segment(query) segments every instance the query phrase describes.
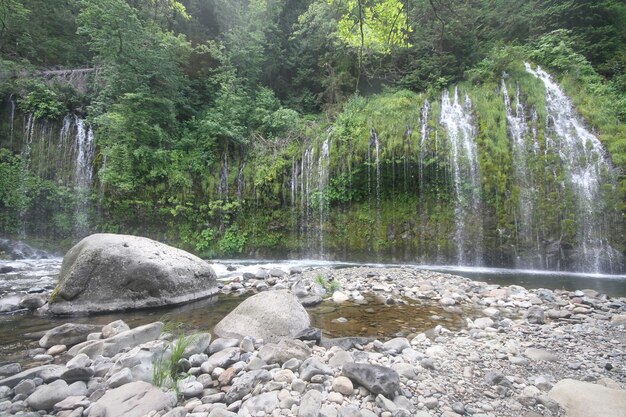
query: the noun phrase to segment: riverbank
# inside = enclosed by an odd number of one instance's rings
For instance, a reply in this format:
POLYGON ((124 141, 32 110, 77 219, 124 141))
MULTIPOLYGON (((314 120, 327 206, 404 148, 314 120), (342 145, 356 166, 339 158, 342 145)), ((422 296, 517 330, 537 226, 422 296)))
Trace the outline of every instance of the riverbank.
MULTIPOLYGON (((207 417, 241 415, 360 416, 381 415, 385 416, 454 417, 458 415, 489 416, 564 416, 564 410, 558 405, 584 398, 585 392, 596 392, 581 405, 605 411, 591 415, 619 416, 623 409, 618 408, 626 395, 626 299, 609 297, 592 290, 564 291, 493 285, 452 275, 406 268, 378 268, 359 267, 342 269, 320 268, 304 271, 293 267, 290 274, 280 268, 234 275, 222 288, 223 293, 235 294, 289 288, 305 303, 317 303, 329 295, 335 304, 362 303, 363 315, 367 317, 372 297, 392 308, 408 303, 434 303, 447 313, 465 315, 467 325, 452 330, 443 325, 422 332, 409 328, 392 338, 343 340, 323 339, 321 344, 297 342, 275 345, 247 339, 240 341, 213 340, 211 347, 187 358, 189 375, 179 382, 181 396, 152 391, 162 401, 151 415, 207 417), (398 376, 398 384, 393 391, 378 390, 371 373, 360 380, 343 368, 350 362, 381 366, 392 372, 381 374, 383 379, 398 376), (593 384, 582 388, 566 379, 593 384), (332 294, 324 294, 324 288, 339 288, 332 294)), ((146 354, 137 362, 137 352, 155 352, 169 344, 157 335, 138 349, 130 345, 111 357, 71 357, 66 350, 30 352, 58 366, 55 371, 36 376, 31 372, 10 388, 0 388, 0 413, 25 415, 46 391, 62 392, 73 399, 55 398, 43 402, 45 414, 58 416, 101 415, 105 403, 114 404, 113 396, 145 389, 136 380, 142 379, 135 367, 146 362, 146 354), (65 402, 55 408, 57 400, 65 402)), ((152 372, 143 372, 143 379, 151 379, 152 372)))

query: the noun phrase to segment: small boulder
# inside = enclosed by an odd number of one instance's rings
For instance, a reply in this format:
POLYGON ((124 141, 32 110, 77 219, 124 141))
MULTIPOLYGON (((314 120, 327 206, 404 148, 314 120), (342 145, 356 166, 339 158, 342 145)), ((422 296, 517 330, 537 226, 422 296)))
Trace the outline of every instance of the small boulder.
POLYGON ((287 290, 278 290, 259 293, 245 300, 215 326, 214 333, 221 337, 242 338, 246 336, 250 336, 256 339, 262 339, 269 342, 276 341, 284 337, 292 337, 310 326, 310 317, 295 295, 287 290))

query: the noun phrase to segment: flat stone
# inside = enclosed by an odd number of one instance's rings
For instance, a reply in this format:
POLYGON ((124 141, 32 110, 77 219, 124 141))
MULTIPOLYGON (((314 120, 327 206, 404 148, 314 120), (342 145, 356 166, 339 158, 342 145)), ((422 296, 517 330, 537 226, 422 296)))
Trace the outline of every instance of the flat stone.
POLYGON ((317 359, 312 357, 305 360, 302 364, 300 368, 300 377, 305 381, 310 381, 316 375, 333 375, 333 369, 327 365, 324 364, 317 359))
POLYGON ((217 338, 211 342, 208 348, 208 352, 210 355, 228 348, 238 347, 242 339, 238 338, 217 338))
POLYGON ((390 351, 396 353, 401 353, 405 349, 411 347, 410 343, 407 338, 401 337, 390 339, 390 340, 382 344, 385 351, 390 351))
POLYGON ((19 373, 0 380, 0 386, 5 385, 11 388, 15 387, 20 381, 27 379, 32 379, 36 377, 41 377, 45 381, 50 379, 51 375, 55 375, 57 380, 62 373, 66 371, 67 367, 59 365, 44 365, 42 366, 36 367, 28 369, 19 373))
POLYGON ((298 414, 299 417, 317 417, 319 413, 321 406, 322 400, 322 396, 321 392, 315 390, 311 390, 306 392, 302 398, 299 409, 298 414))
POLYGON ((265 345, 259 350, 258 354, 259 358, 269 364, 277 363, 282 364, 293 358, 300 360, 303 360, 311 356, 311 349, 303 341, 292 339, 282 339, 278 344, 270 343, 265 345))
POLYGON ((76 382, 70 385, 68 385, 64 380, 58 380, 49 384, 39 386, 26 400, 29 406, 35 410, 51 410, 55 404, 63 400, 68 397, 75 395, 87 395, 87 390, 84 382, 76 382))
POLYGON ((248 399, 242 403, 239 413, 239 415, 257 415, 260 413, 265 413, 265 415, 271 414, 275 409, 279 408, 279 400, 276 392, 266 392, 248 399))
POLYGON ((534 361, 544 361, 553 362, 558 360, 558 358, 555 354, 542 349, 534 348, 527 348, 524 352, 524 356, 525 356, 534 361))
POLYGON ((0 376, 4 377, 13 375, 17 374, 21 372, 21 365, 18 363, 11 363, 4 365, 0 366, 0 376))
POLYGON ((348 363, 343 366, 342 374, 358 384, 364 387, 374 394, 382 394, 389 398, 393 398, 396 392, 399 388, 399 376, 397 372, 387 367, 376 365, 357 363, 348 363))
POLYGON ((56 327, 47 331, 39 341, 39 345, 44 348, 49 348, 53 346, 62 344, 67 345, 74 345, 83 342, 87 340, 87 335, 95 331, 100 329, 100 327, 96 325, 68 323, 56 327))
POLYGON ((116 320, 102 327, 101 334, 102 338, 108 338, 129 330, 131 328, 122 320, 116 320))
POLYGON ((547 395, 565 409, 568 417, 587 417, 591 416, 614 417, 624 417, 626 408, 626 390, 620 389, 613 389, 595 384, 569 379, 565 379, 558 382, 547 395))
POLYGON ((108 391, 95 403, 103 408, 105 417, 141 417, 153 411, 159 411, 175 405, 177 401, 174 393, 164 393, 159 389, 148 383, 141 381, 136 381, 108 391))
POLYGON ((257 385, 271 381, 271 374, 266 370, 260 369, 247 372, 241 376, 234 379, 233 383, 229 391, 227 392, 224 400, 228 405, 242 399, 247 395, 251 393, 257 385))

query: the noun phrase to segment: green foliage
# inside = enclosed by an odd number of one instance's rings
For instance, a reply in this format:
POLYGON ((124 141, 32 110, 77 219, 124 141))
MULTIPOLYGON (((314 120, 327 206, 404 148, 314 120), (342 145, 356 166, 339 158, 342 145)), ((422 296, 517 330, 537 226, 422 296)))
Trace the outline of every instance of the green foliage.
POLYGON ((233 224, 225 233, 223 237, 219 240, 218 245, 219 248, 222 253, 228 255, 238 254, 242 253, 245 247, 247 240, 247 233, 241 231, 237 224, 233 224))
POLYGON ((329 279, 324 276, 320 274, 319 274, 315 277, 314 281, 321 286, 330 294, 340 289, 341 289, 341 285, 338 281, 331 277, 330 279, 329 279))
POLYGON ((395 46, 408 46, 408 36, 412 29, 408 24, 405 4, 398 0, 376 0, 372 1, 358 0, 327 0, 331 4, 335 4, 341 8, 341 15, 337 29, 337 36, 350 47, 357 48, 363 48, 388 55, 395 46))
POLYGON ((29 81, 22 84, 22 92, 17 104, 22 112, 33 114, 37 119, 57 119, 61 117, 68 111, 61 101, 57 92, 42 82, 34 81, 29 81))
POLYGON ((176 391, 177 395, 180 395, 179 381, 186 376, 180 362, 183 357, 184 352, 187 347, 193 343, 196 336, 193 335, 187 336, 181 333, 176 340, 170 344, 169 348, 157 359, 153 365, 153 382, 156 386, 161 387, 172 388, 176 391))

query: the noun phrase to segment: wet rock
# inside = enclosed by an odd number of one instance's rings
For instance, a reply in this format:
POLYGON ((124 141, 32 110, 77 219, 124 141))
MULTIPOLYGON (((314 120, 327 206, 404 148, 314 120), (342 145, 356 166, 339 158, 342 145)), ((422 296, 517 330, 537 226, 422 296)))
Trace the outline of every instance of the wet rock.
POLYGON ((21 298, 19 305, 20 308, 25 308, 31 311, 36 310, 41 307, 46 303, 46 296, 37 294, 29 294, 21 298))

